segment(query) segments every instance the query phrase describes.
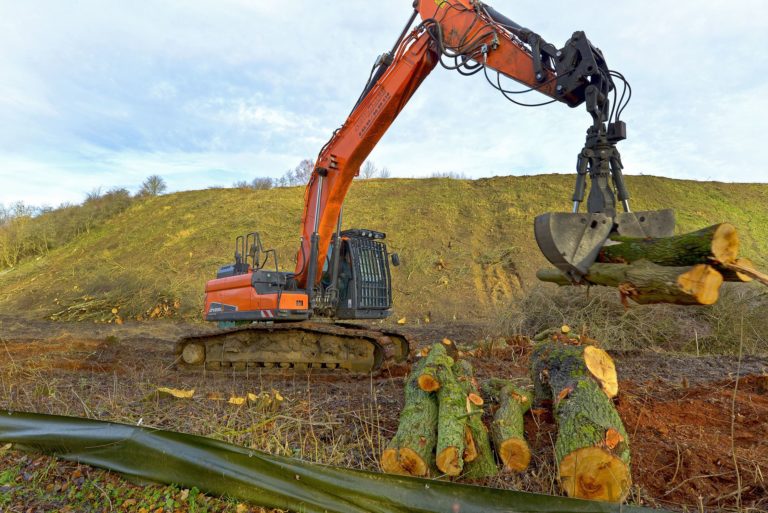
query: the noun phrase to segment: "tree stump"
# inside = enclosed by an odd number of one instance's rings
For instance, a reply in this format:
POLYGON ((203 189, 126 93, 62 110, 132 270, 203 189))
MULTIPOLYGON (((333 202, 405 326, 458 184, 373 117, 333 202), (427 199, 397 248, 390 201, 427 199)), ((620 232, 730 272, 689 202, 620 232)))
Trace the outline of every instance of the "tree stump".
POLYGON ((420 389, 417 382, 419 374, 425 363, 423 359, 415 364, 405 384, 405 404, 401 413, 397 432, 382 454, 380 464, 383 471, 388 473, 403 474, 423 477, 430 475, 434 462, 433 452, 437 441, 438 404, 435 396, 420 389))
POLYGON ((504 466, 505 470, 516 472, 522 472, 528 467, 531 457, 530 449, 524 438, 524 414, 530 409, 531 403, 530 394, 515 387, 513 383, 506 380, 492 379, 484 385, 484 389, 489 397, 498 402, 499 406, 495 413, 491 426, 491 435, 496 451, 504 466))

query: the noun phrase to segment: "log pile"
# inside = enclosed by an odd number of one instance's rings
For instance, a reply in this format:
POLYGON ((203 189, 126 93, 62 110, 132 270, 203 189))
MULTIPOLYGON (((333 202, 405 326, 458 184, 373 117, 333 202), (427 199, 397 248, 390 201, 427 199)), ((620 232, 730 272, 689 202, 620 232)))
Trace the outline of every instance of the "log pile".
MULTIPOLYGON (((613 235, 602 249, 596 262, 589 269, 582 282, 589 285, 600 285, 618 288, 625 306, 629 298, 639 304, 668 303, 683 305, 710 305, 718 301, 720 288, 724 281, 746 282, 756 280, 768 286, 768 276, 756 270, 750 260, 739 257, 739 239, 737 229, 729 223, 722 223, 693 232, 672 237, 639 239, 613 235)), ((562 285, 572 285, 572 281, 557 269, 541 269, 536 273, 539 280, 562 285)))
POLYGON ((457 476, 477 479, 497 475, 501 463, 503 471, 522 472, 528 468, 531 460, 531 450, 525 438, 524 416, 535 404, 538 409, 550 408, 558 428, 554 448, 560 486, 571 497, 617 502, 625 501, 631 485, 630 456, 627 432, 612 402, 619 390, 615 366, 610 356, 585 336, 573 336, 566 325, 559 329, 548 330, 539 336, 530 356, 533 390, 528 390, 507 379, 489 378, 479 386, 470 363, 459 358, 459 352, 449 343, 438 343, 431 347, 413 367, 405 386, 405 404, 396 434, 381 455, 381 467, 386 472, 426 477, 457 476), (485 416, 484 407, 493 405, 485 416))
POLYGON ((405 405, 401 413, 397 432, 381 455, 381 467, 385 472, 426 477, 456 476, 478 479, 497 475, 500 464, 503 471, 524 472, 531 462, 531 450, 525 438, 524 417, 534 404, 538 409, 550 407, 558 428, 554 448, 560 486, 568 496, 621 503, 627 497, 631 484, 629 443, 627 433, 612 401, 619 393, 616 368, 610 356, 585 336, 575 337, 564 327, 541 333, 530 355, 533 390, 526 389, 507 379, 489 378, 479 385, 469 362, 459 358, 459 353, 451 343, 438 343, 422 353, 422 358, 415 363, 405 385, 405 405))
MULTIPOLYGON (((448 339, 429 348, 429 352, 414 365, 405 385, 405 405, 401 414, 397 432, 381 455, 381 468, 386 472, 422 476, 460 476, 476 479, 497 475, 498 469, 488 428, 483 419, 486 403, 482 396, 469 361, 458 359, 458 352, 448 339)), ((530 395, 515 388, 511 382, 501 381, 491 386, 493 401, 500 403, 492 422, 496 451, 500 453, 506 469, 521 471, 528 466, 530 452, 523 438, 522 415, 530 405, 530 395)))

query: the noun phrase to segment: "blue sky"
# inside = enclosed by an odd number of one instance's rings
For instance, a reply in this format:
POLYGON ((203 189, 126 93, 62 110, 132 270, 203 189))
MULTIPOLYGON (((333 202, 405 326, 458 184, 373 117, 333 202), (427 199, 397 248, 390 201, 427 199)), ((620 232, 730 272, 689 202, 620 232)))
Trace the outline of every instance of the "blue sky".
MULTIPOLYGON (((341 124, 358 95, 376 56, 391 46, 410 13, 411 0, 355 1, 174 0, 129 2, 111 0, 37 1, 0 0, 0 204, 21 200, 38 205, 81 201, 93 188, 126 187, 134 191, 148 174, 161 174, 172 190, 196 189, 264 176, 277 177, 306 157, 314 157, 335 128, 341 124)), ((577 5, 573 1, 496 0, 490 5, 560 47, 574 30, 583 30, 605 55, 610 66, 624 73, 632 85, 635 96, 622 117, 629 125, 629 139, 619 145, 627 172, 707 180, 768 182, 768 167, 763 158, 768 122, 768 6, 762 0, 592 1, 577 5)), ((583 107, 572 109, 560 104, 530 110, 508 103, 479 76, 465 77, 438 67, 426 81, 370 157, 397 177, 428 176, 436 172, 458 172, 470 177, 572 171, 589 119, 583 107)))

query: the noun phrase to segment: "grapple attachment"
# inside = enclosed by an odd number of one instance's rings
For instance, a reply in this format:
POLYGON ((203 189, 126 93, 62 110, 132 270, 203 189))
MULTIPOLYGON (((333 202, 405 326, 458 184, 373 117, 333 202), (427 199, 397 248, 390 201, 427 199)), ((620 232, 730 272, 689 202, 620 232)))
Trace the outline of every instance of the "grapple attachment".
POLYGON ((538 246, 544 255, 550 262, 573 280, 578 282, 595 261, 602 247, 610 242, 609 237, 613 234, 635 238, 666 237, 673 235, 675 224, 674 210, 669 209, 656 211, 620 212, 613 218, 603 213, 546 213, 535 218, 534 231, 538 246))

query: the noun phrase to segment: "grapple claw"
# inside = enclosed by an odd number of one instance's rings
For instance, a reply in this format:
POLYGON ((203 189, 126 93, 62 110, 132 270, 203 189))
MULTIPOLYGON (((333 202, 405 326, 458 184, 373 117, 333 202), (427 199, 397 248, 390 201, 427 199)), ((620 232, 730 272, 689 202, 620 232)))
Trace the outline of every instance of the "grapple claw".
POLYGON ((665 237, 674 235, 675 219, 674 211, 670 209, 655 211, 629 212, 618 213, 614 219, 603 213, 548 213, 535 217, 534 230, 538 246, 549 262, 559 269, 574 282, 578 282, 597 258, 600 251, 612 234, 636 238, 665 237))

